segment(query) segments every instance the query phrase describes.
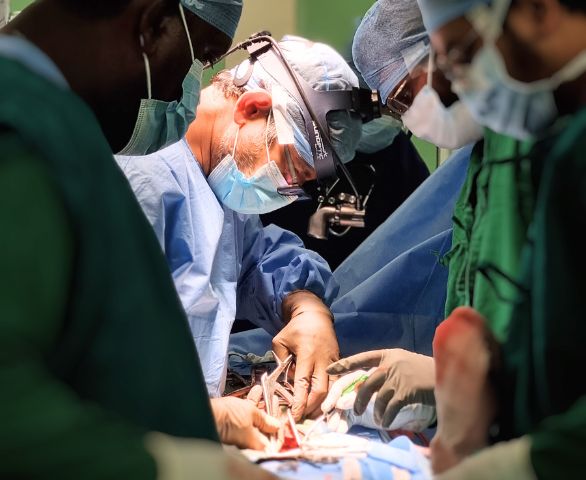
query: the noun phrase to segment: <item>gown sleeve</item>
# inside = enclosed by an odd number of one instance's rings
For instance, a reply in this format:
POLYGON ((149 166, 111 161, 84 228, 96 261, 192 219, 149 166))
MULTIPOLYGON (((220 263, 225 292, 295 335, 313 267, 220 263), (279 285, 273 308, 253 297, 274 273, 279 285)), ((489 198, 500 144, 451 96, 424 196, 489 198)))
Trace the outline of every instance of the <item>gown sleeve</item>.
POLYGON ((292 291, 304 289, 312 292, 322 299, 326 305, 330 306, 337 294, 339 287, 326 261, 316 253, 305 248, 300 238, 291 232, 274 225, 263 227, 258 215, 252 215, 247 218, 244 230, 243 257, 242 270, 238 284, 237 301, 237 317, 248 320, 272 334, 278 333, 282 326, 281 302, 292 291))

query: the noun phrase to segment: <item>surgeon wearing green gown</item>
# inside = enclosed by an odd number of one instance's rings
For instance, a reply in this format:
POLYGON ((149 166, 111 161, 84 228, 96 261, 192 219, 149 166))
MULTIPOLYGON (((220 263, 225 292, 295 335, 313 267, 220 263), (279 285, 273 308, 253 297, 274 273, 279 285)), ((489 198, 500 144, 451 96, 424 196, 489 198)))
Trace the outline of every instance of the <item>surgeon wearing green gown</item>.
MULTIPOLYGON (((242 10, 240 0, 97 0, 38 0, 0 31, 0 389, 0 478, 86 479, 91 478, 192 478, 196 476, 219 478, 263 478, 263 472, 222 452, 194 345, 160 248, 125 179, 113 161, 112 152, 146 153, 180 139, 195 112, 203 60, 213 60, 228 48, 242 10)), ((224 441, 240 444, 251 443, 251 439, 237 436, 267 430, 266 419, 250 411, 236 422, 229 416, 239 408, 214 411, 224 441)))
MULTIPOLYGON (((511 255, 510 272, 485 264, 482 273, 508 311, 497 324, 489 311, 482 311, 489 327, 501 342, 502 377, 497 389, 498 401, 494 445, 468 456, 451 452, 459 461, 436 478, 444 480, 471 478, 534 479, 582 478, 586 469, 586 383, 584 374, 586 329, 583 317, 586 310, 584 273, 586 269, 586 255, 581 234, 586 226, 586 38, 586 11, 583 2, 570 0, 419 0, 441 67, 452 80, 453 88, 478 121, 503 134, 534 143, 516 146, 506 154, 507 143, 494 144, 503 151, 494 158, 494 165, 512 163, 516 179, 506 191, 492 190, 493 207, 486 210, 491 216, 500 203, 518 208, 520 236, 511 237, 521 248, 517 260, 511 255)), ((510 216, 502 216, 502 224, 493 221, 491 230, 511 228, 510 216)), ((486 201, 486 196, 471 194, 477 206, 486 201)), ((486 223, 479 234, 494 235, 486 223)), ((477 182, 488 174, 479 170, 476 175, 477 182)), ((471 210, 461 209, 460 214, 471 215, 471 210)), ((450 393, 456 399, 458 390, 450 393)))

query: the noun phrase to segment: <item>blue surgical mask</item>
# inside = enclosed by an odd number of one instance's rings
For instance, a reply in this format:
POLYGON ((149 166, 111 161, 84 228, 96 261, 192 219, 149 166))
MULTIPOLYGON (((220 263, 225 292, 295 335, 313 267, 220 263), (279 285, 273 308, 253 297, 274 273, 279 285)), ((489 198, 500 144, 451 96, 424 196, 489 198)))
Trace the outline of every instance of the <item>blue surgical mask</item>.
POLYGON ((270 159, 268 146, 265 134, 265 144, 267 156, 267 163, 255 171, 251 177, 246 177, 238 168, 234 157, 238 138, 238 129, 232 153, 227 155, 223 159, 212 171, 208 177, 208 183, 219 201, 227 207, 237 212, 245 214, 264 214, 286 206, 296 200, 297 196, 284 196, 277 193, 277 188, 289 186, 276 163, 270 159))
POLYGON ((552 90, 530 90, 522 87, 520 82, 513 83, 506 73, 502 60, 498 51, 493 45, 487 45, 476 54, 468 70, 461 79, 452 80, 452 89, 466 105, 474 118, 480 123, 497 132, 522 140, 528 139, 549 127, 555 120, 558 114, 552 90))
POLYGON ((483 39, 483 45, 474 57, 470 66, 462 67, 460 73, 452 82, 452 89, 466 105, 475 119, 480 123, 497 132, 522 140, 529 139, 538 135, 554 123, 558 116, 558 112, 553 93, 562 83, 574 80, 586 70, 586 51, 580 54, 549 78, 529 83, 522 82, 514 79, 509 75, 501 54, 496 45, 496 40, 500 34, 502 23, 506 15, 508 2, 504 0, 496 3, 499 10, 492 13, 488 7, 480 8, 470 14, 470 21, 483 39))
POLYGON ((192 64, 182 84, 183 93, 180 100, 170 102, 152 99, 150 66, 148 58, 143 51, 147 82, 148 99, 142 99, 140 105, 136 123, 130 141, 118 154, 123 155, 144 155, 155 152, 180 140, 185 134, 189 126, 195 118, 201 87, 201 81, 203 69, 203 65, 199 60, 195 59, 194 52, 182 5, 178 4, 188 40, 192 58, 192 64))
POLYGON ((362 127, 362 132, 360 140, 356 148, 357 151, 369 154, 373 154, 382 150, 392 144, 395 138, 401 130, 401 123, 394 119, 388 116, 383 116, 366 123, 362 127))

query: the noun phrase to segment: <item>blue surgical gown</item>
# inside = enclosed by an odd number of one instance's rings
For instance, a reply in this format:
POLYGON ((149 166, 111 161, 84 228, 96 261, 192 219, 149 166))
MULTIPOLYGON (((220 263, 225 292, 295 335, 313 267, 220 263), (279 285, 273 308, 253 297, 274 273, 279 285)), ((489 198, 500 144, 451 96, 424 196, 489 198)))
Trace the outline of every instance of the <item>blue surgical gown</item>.
POLYGON ((208 185, 206 177, 185 141, 183 140, 158 152, 142 157, 117 156, 116 160, 128 179, 164 251, 178 293, 188 318, 190 328, 197 347, 210 396, 217 396, 222 393, 226 370, 229 336, 235 318, 246 319, 261 327, 272 336, 282 328, 281 304, 284 297, 294 290, 305 289, 313 292, 330 305, 337 293, 338 286, 326 261, 317 254, 304 248, 302 241, 293 233, 272 225, 263 228, 258 215, 239 214, 221 205, 208 185))
MULTIPOLYGON (((402 348, 431 356, 431 344, 436 326, 443 320, 446 297, 448 268, 441 263, 441 258, 451 249, 452 219, 455 204, 463 184, 470 158, 471 145, 457 151, 436 171, 417 188, 412 195, 335 270, 334 275, 339 284, 339 292, 331 307, 335 320, 335 327, 342 356, 379 348, 402 348)), ((262 331, 254 330, 232 334, 230 350, 239 353, 251 352, 261 354, 270 346, 270 340, 262 331)))

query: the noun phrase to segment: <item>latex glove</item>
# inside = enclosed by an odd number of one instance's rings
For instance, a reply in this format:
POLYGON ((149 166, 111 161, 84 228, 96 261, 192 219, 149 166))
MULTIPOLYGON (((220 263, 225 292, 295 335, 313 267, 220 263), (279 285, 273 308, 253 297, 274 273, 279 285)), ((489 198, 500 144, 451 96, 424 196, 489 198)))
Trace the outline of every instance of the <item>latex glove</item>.
POLYGON ((243 448, 249 448, 257 450, 264 450, 271 444, 265 435, 277 433, 282 425, 279 420, 268 415, 263 411, 259 409, 250 401, 233 397, 211 398, 211 404, 216 424, 222 443, 233 445, 243 448))
MULTIPOLYGON (((356 415, 353 411, 355 400, 362 385, 377 369, 373 367, 370 371, 357 370, 341 377, 333 384, 321 407, 322 411, 327 415, 327 423, 328 429, 341 433, 345 433, 354 425, 359 425, 370 428, 381 429, 381 424, 376 421, 374 415, 377 393, 373 394, 364 412, 360 415, 356 415)), ((388 428, 390 430, 400 429, 418 432, 422 431, 435 421, 435 407, 418 403, 413 403, 402 407, 388 428)))
POLYGON ((292 414, 296 421, 300 420, 303 415, 311 416, 320 413, 320 405, 327 395, 329 384, 329 377, 325 369, 330 363, 339 359, 339 348, 333 325, 333 317, 328 307, 315 295, 307 291, 297 291, 288 295, 283 302, 283 317, 286 323, 285 327, 274 338, 272 344, 274 353, 282 360, 290 354, 294 354, 296 358, 294 378, 294 401, 292 407, 292 414))
POLYGON ((402 408, 408 405, 419 404, 433 407, 435 403, 434 393, 435 375, 435 368, 433 358, 400 349, 390 349, 365 352, 338 361, 328 367, 327 372, 332 375, 345 374, 361 368, 377 367, 357 391, 354 409, 355 415, 362 415, 366 410, 371 397, 378 391, 377 397, 374 402, 374 417, 375 423, 388 430, 402 408))
POLYGON ((158 432, 151 432, 145 438, 145 447, 155 460, 157 469, 156 480, 191 480, 195 478, 211 478, 219 480, 238 480, 243 479, 258 480, 276 480, 275 476, 251 463, 243 456, 234 452, 228 452, 219 445, 210 441, 198 439, 172 437, 158 432))

